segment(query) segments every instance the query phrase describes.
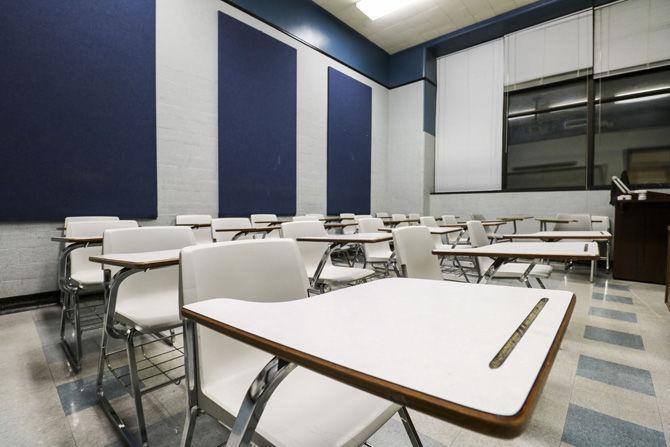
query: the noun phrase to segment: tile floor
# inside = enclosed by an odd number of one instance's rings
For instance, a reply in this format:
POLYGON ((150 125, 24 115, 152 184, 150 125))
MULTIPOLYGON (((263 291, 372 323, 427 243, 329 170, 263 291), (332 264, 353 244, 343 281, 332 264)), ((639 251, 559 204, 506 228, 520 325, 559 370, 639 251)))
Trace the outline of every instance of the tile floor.
MULTIPOLYGON (((566 275, 558 267, 547 287, 574 291, 578 301, 567 333, 531 422, 525 432, 515 439, 502 441, 469 431, 415 412, 411 413, 425 446, 615 446, 666 446, 670 444, 670 313, 663 303, 664 290, 662 286, 611 280, 601 274, 593 285, 587 281, 586 270, 578 267, 566 275)), ((81 372, 75 375, 68 367, 58 342, 59 307, 51 306, 34 310, 0 316, 0 446, 114 446, 123 444, 96 403, 95 390, 98 332, 90 332, 84 341, 85 356, 81 372)), ((150 444, 156 446, 175 446, 179 444, 186 403, 183 385, 171 385, 144 397, 150 444)), ((204 416, 198 418, 194 446, 218 446, 226 441, 227 430, 211 418, 204 416)), ((396 418, 390 421, 367 442, 371 446, 410 446, 400 421, 396 418)), ((105 382, 108 394, 123 417, 133 426, 133 407, 129 396, 116 380, 109 376, 105 382)))

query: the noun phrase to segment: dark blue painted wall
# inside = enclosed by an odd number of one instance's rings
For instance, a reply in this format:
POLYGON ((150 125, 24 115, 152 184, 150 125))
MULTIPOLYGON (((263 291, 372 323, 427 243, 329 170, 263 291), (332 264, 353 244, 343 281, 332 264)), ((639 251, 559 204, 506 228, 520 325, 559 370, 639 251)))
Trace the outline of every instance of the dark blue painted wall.
POLYGON ((277 27, 377 82, 383 85, 388 85, 388 53, 376 45, 317 5, 311 0, 223 0, 246 11, 277 27))
POLYGON ((370 87, 330 67, 328 71, 328 93, 327 168, 327 214, 336 215, 343 212, 347 213, 366 214, 370 213, 371 167, 371 125, 372 91, 370 87))
POLYGON ((254 213, 274 213, 282 215, 294 215, 296 208, 296 55, 295 49, 223 13, 219 13, 218 33, 219 39, 218 59, 219 77, 218 89, 219 135, 219 216, 245 216, 254 213))
POLYGON ((112 2, 77 0, 58 2, 47 0, 4 1, 0 18, 0 177, 0 220, 60 220, 69 215, 117 215, 125 217, 156 217, 156 187, 155 9, 153 0, 119 0, 112 2))

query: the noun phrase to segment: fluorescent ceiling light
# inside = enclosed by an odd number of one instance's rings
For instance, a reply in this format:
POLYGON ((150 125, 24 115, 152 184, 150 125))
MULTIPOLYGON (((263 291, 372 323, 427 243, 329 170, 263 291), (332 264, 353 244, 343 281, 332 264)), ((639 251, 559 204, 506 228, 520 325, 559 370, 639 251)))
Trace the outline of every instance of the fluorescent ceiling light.
POLYGON ((670 93, 665 93, 667 94, 661 94, 649 96, 634 98, 614 101, 614 104, 623 104, 640 102, 658 99, 668 97, 670 97, 670 93))
POLYGON ((418 0, 360 0, 356 3, 356 7, 372 20, 375 20, 386 15, 402 8, 416 2, 418 0))

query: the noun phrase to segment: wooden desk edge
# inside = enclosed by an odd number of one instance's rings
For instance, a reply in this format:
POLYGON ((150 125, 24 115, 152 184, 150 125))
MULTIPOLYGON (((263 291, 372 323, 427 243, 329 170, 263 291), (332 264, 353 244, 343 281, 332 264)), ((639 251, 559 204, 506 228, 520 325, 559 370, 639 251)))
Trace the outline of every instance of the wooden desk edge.
POLYGON ((392 240, 392 234, 387 236, 371 239, 351 239, 351 240, 336 238, 331 238, 319 236, 313 236, 297 237, 296 240, 298 242, 310 242, 331 243, 358 244, 373 243, 384 242, 392 240))
POLYGON ((469 429, 501 438, 512 438, 521 434, 528 423, 550 371, 567 328, 576 301, 574 293, 570 303, 538 374, 521 409, 513 416, 501 416, 477 410, 447 401, 428 394, 404 387, 316 357, 215 320, 182 307, 181 312, 182 316, 215 331, 223 334, 311 370, 383 398, 469 429))
POLYGON ((82 242, 85 243, 101 243, 103 239, 102 237, 90 238, 83 238, 71 237, 61 236, 59 237, 51 237, 51 241, 57 242, 76 243, 82 242))
POLYGON ((544 241, 563 240, 578 239, 596 241, 607 241, 613 239, 613 235, 588 236, 569 236, 553 236, 533 235, 529 234, 525 235, 513 234, 505 234, 501 236, 506 239, 536 239, 544 241))
POLYGON ((477 252, 472 249, 462 250, 449 250, 433 249, 431 254, 439 256, 471 256, 497 258, 498 257, 533 260, 531 259, 544 259, 554 261, 587 260, 599 260, 601 255, 592 255, 587 253, 582 255, 561 255, 557 254, 553 255, 528 253, 515 254, 511 253, 481 252, 477 252))
POLYGON ((156 268, 167 266, 175 265, 179 265, 179 259, 174 259, 157 261, 147 262, 140 262, 138 261, 132 262, 121 260, 112 260, 99 256, 91 256, 88 261, 97 263, 125 268, 141 269, 156 268))

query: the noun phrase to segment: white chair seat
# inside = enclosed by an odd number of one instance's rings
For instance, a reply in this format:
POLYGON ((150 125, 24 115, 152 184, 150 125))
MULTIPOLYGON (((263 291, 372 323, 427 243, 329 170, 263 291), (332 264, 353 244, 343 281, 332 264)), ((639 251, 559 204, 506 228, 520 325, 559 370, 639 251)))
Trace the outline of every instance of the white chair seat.
POLYGON ((98 269, 94 270, 84 270, 76 272, 71 275, 71 279, 75 281, 81 285, 88 286, 95 285, 97 284, 102 285, 104 281, 104 274, 102 269, 98 269))
MULTIPOLYGON (((268 402, 256 430, 258 434, 276 446, 319 446, 361 445, 375 432, 400 408, 372 395, 361 392, 347 385, 326 378, 303 368, 298 367, 285 378, 268 402)), ((203 393, 230 414, 236 415, 241 405, 245 392, 265 363, 250 362, 247 369, 239 371, 234 375, 222 374, 218 380, 203 387, 203 393)))
MULTIPOLYGON (((375 274, 375 272, 371 270, 359 268, 342 267, 331 265, 326 265, 323 269, 319 278, 320 281, 330 283, 347 283, 361 280, 375 274)), ((309 278, 313 278, 316 268, 311 271, 308 271, 309 278)))
POLYGON ((156 329, 167 328, 181 325, 179 309, 178 288, 173 290, 159 290, 143 293, 140 299, 128 299, 118 302, 115 310, 118 319, 122 319, 139 329, 156 329))
POLYGON ((460 244, 455 247, 457 248, 452 248, 452 245, 444 244, 443 245, 437 246, 434 248, 437 250, 441 250, 448 251, 457 250, 459 251, 463 249, 472 248, 472 247, 473 246, 464 244, 462 245, 460 244))
MULTIPOLYGON (((525 272, 529 265, 526 263, 508 263, 501 266, 494 276, 498 278, 518 278, 525 272)), ((544 264, 537 264, 532 268, 530 275, 546 278, 550 276, 553 270, 552 266, 544 264)))

